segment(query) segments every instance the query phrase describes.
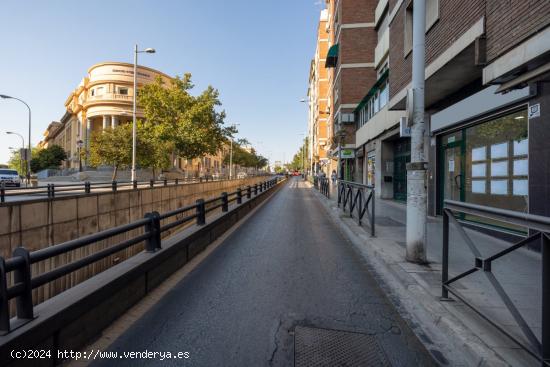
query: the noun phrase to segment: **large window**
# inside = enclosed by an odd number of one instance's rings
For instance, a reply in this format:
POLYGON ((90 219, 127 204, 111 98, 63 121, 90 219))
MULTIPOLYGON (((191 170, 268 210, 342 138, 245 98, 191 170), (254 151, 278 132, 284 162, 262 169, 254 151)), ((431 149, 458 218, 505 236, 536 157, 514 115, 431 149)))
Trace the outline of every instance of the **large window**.
MULTIPOLYGON (((507 209, 522 212, 528 212, 528 122, 526 108, 479 124, 465 128, 442 137, 442 154, 445 164, 441 167, 444 178, 443 183, 444 199, 459 200, 485 206, 507 209)), ((488 223, 497 225, 499 223, 488 223)), ((477 218, 468 218, 474 220, 477 218)))

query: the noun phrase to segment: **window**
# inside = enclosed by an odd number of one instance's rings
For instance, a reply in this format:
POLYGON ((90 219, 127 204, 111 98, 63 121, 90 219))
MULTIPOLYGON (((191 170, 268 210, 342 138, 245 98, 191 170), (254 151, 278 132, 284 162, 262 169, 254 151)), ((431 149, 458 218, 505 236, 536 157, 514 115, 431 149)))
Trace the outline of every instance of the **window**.
POLYGON ((128 95, 128 88, 119 88, 119 94, 124 95, 128 95))
MULTIPOLYGON (((405 10, 404 29, 404 57, 407 57, 412 50, 413 30, 413 5, 412 0, 409 5, 405 10)), ((426 27, 425 29, 426 33, 430 30, 432 26, 436 23, 439 18, 439 0, 426 0, 425 7, 426 5, 426 27)))
POLYGON ((96 95, 103 95, 104 91, 104 87, 97 87, 96 90, 96 95))
POLYGON ((91 89, 90 95, 93 96, 95 95, 95 89, 91 89))

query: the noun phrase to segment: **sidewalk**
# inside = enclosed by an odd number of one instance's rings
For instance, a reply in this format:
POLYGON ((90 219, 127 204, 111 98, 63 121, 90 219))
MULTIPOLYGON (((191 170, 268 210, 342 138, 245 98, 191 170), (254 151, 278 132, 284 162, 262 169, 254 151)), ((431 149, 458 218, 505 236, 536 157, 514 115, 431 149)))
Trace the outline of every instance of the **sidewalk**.
MULTIPOLYGON (((444 355, 439 361, 443 364, 449 359, 448 365, 503 366, 540 366, 539 362, 497 330, 460 301, 440 301, 441 285, 442 218, 429 218, 427 250, 429 265, 425 266, 405 262, 405 228, 406 208, 404 204, 382 199, 376 199, 376 237, 370 237, 368 226, 360 227, 356 221, 337 208, 337 195, 333 189, 330 201, 312 188, 327 210, 366 261, 373 269, 392 300, 409 321, 428 349, 440 349, 444 355)), ((540 341, 541 331, 541 255, 526 249, 519 249, 494 262, 493 272, 540 341)), ((483 274, 479 271, 458 281, 455 285, 468 299, 521 340, 526 340, 517 324, 483 274)), ((449 276, 451 277, 472 267, 475 258, 452 225, 450 231, 450 261, 449 276)), ((484 255, 493 254, 508 247, 509 243, 476 231, 465 229, 484 255)))

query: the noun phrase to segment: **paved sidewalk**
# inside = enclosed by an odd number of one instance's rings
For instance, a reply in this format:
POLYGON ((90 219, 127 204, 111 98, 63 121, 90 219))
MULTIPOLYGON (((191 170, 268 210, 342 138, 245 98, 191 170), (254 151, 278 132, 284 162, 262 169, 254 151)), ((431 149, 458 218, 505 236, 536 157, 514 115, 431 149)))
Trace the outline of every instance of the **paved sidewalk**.
MULTIPOLYGON (((418 324, 421 338, 430 350, 430 344, 435 344, 439 350, 443 350, 452 365, 455 357, 465 356, 471 365, 540 366, 539 362, 498 331, 461 302, 457 301, 448 302, 440 301, 441 285, 442 218, 429 218, 427 250, 429 265, 425 266, 405 262, 405 236, 406 208, 404 204, 382 199, 376 199, 376 237, 370 237, 368 226, 360 227, 357 222, 337 208, 337 193, 332 189, 331 200, 327 199, 316 191, 317 196, 364 257, 375 269, 380 279, 401 311, 409 315, 411 324, 418 324)), ((540 341, 541 328, 541 255, 528 249, 521 249, 504 256, 493 263, 493 272, 540 341)), ((517 337, 526 340, 517 324, 483 274, 479 271, 458 281, 455 285, 465 296, 517 337)), ((450 277, 471 268, 475 262, 473 255, 456 230, 451 225, 450 234, 450 277)), ((476 231, 465 229, 484 256, 506 249, 511 244, 476 231)))

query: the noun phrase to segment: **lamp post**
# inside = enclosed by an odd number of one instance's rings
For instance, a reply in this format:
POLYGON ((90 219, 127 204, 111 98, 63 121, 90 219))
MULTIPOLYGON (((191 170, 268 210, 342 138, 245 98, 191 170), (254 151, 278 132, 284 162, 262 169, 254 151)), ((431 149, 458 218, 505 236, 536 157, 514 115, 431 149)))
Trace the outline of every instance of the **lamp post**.
MULTIPOLYGON (((229 172, 229 178, 231 181, 233 174, 232 176, 233 166, 232 162, 233 160, 233 135, 231 135, 230 144, 230 153, 229 172)), ((232 126, 235 130, 237 125, 238 126, 241 124, 232 124, 232 126)))
POLYGON ((23 158, 22 153, 24 152, 25 146, 24 139, 22 135, 18 133, 9 131, 7 131, 6 134, 11 135, 16 135, 20 137, 22 143, 20 153, 20 174, 22 177, 23 173, 23 158))
POLYGON ((28 111, 28 153, 26 154, 27 164, 27 172, 26 176, 27 180, 27 186, 30 182, 30 164, 32 156, 31 147, 31 110, 28 104, 24 101, 18 98, 10 96, 0 94, 0 98, 5 99, 14 99, 22 103, 27 107, 28 111))
POLYGON ((136 180, 136 153, 137 135, 136 112, 137 83, 137 73, 138 53, 156 53, 155 49, 151 48, 147 48, 144 50, 138 50, 138 46, 136 43, 134 50, 134 58, 133 93, 133 114, 132 137, 132 159, 131 178, 132 182, 136 180))
POLYGON ((79 140, 76 142, 78 150, 79 166, 79 172, 82 172, 82 160, 81 149, 83 146, 84 142, 81 140, 79 140))

